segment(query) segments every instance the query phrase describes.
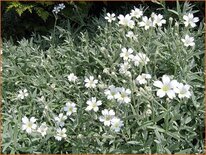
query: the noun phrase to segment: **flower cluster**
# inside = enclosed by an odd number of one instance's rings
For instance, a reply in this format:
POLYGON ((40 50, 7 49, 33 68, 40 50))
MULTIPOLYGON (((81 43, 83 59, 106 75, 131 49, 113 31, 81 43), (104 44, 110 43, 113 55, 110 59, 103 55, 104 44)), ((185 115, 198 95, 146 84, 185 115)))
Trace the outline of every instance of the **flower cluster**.
POLYGON ((183 97, 190 98, 191 94, 191 92, 189 90, 190 86, 186 84, 187 85, 183 85, 182 83, 177 82, 177 80, 171 80, 169 76, 165 75, 162 76, 162 81, 156 80, 158 81, 154 81, 154 86, 160 88, 157 91, 157 96, 161 98, 165 96, 167 96, 171 99, 175 98, 176 97, 176 93, 177 93, 179 98, 185 98, 183 97))
POLYGON ((44 137, 46 135, 48 128, 45 122, 44 122, 38 127, 36 123, 36 119, 37 120, 35 117, 31 117, 29 120, 25 115, 22 119, 22 128, 23 132, 24 130, 29 134, 33 133, 31 132, 35 132, 39 133, 44 137))
MULTIPOLYGON (((165 25, 166 23, 166 21, 161 14, 156 14, 153 12, 150 17, 144 16, 143 15, 143 11, 137 8, 133 8, 135 9, 131 10, 131 13, 124 16, 120 14, 118 17, 119 21, 119 25, 126 26, 132 29, 135 27, 135 21, 137 21, 137 25, 139 25, 139 27, 144 27, 145 30, 148 30, 149 28, 156 27, 162 27, 164 23, 165 25), (140 19, 142 20, 139 20, 140 19)), ((189 13, 183 16, 183 18, 185 27, 189 27, 190 25, 193 29, 196 25, 196 24, 199 20, 199 18, 194 16, 192 13, 189 13)), ((186 47, 195 45, 194 40, 194 38, 189 36, 187 33, 185 36, 186 37, 181 39, 184 44, 186 47)), ((110 23, 116 20, 115 14, 113 12, 112 14, 108 13, 107 12, 107 16, 104 18, 110 23)), ((137 40, 137 35, 135 35, 132 31, 128 31, 127 35, 125 36, 131 39, 137 40)), ((125 51, 124 53, 126 53, 126 50, 125 47, 123 50, 125 51)), ((173 18, 170 18, 170 22, 171 20, 173 18)), ((130 50, 129 52, 131 52, 130 50)))
POLYGON ((110 87, 104 91, 105 95, 106 95, 108 100, 111 100, 116 99, 118 103, 121 103, 119 104, 123 103, 128 104, 130 101, 131 103, 131 97, 130 99, 131 91, 130 89, 126 89, 123 87, 115 87, 114 85, 110 85, 112 86, 108 86, 110 87))
MULTIPOLYGON (((138 26, 139 24, 139 27, 144 27, 145 30, 147 30, 151 27, 160 27, 164 24, 166 24, 166 21, 161 14, 157 14, 153 13, 152 12, 151 17, 143 16, 143 11, 137 8, 133 8, 135 9, 131 10, 131 13, 124 16, 125 15, 120 14, 118 17, 119 21, 119 25, 126 26, 132 29, 134 28, 136 23, 135 23, 136 21, 138 26), (142 20, 139 20, 140 19, 142 20)), ((112 23, 111 22, 116 20, 114 12, 111 18, 111 14, 108 13, 106 17, 104 18, 109 21, 108 22, 112 23)))
POLYGON ((103 122, 105 126, 111 126, 111 129, 115 131, 115 132, 119 132, 121 127, 125 124, 123 124, 123 120, 122 122, 118 117, 115 117, 115 113, 114 110, 111 110, 106 109, 102 110, 102 116, 99 117, 100 122, 103 122))
POLYGON ((141 73, 143 74, 139 75, 138 76, 136 79, 137 84, 146 84, 147 82, 147 80, 151 79, 151 75, 149 74, 141 73))
POLYGON ((124 59, 122 60, 125 61, 118 66, 120 66, 119 71, 122 74, 124 74, 128 76, 131 76, 131 72, 130 74, 129 70, 130 69, 132 64, 131 65, 131 61, 134 65, 134 66, 145 65, 150 61, 146 54, 142 53, 143 52, 136 53, 136 55, 132 54, 136 52, 133 51, 133 49, 129 48, 128 49, 124 47, 124 48, 121 49, 122 52, 120 53, 120 57, 124 59))
POLYGON ((59 3, 59 5, 54 7, 52 11, 53 13, 57 14, 66 7, 65 6, 62 2, 60 5, 59 3))
MULTIPOLYGON (((100 123, 104 124, 105 128, 110 127, 110 131, 119 132, 124 125, 124 117, 115 116, 120 113, 115 109, 107 106, 103 99, 103 98, 112 103, 117 103, 119 107, 126 105, 131 105, 131 97, 135 96, 136 93, 132 86, 125 87, 125 85, 119 86, 122 83, 127 83, 122 81, 116 83, 107 82, 102 82, 100 77, 94 74, 83 78, 72 73, 70 73, 65 75, 70 85, 78 86, 80 82, 81 85, 79 90, 88 91, 83 98, 85 102, 82 109, 86 114, 90 113, 96 115, 100 111, 102 116, 98 116, 100 123), (103 90, 104 90, 104 96, 99 97, 98 91, 99 91, 97 86, 102 83, 106 85, 103 90), (107 109, 101 109, 106 107, 107 109)), ((167 75, 163 75, 160 81, 147 72, 153 73, 144 68, 148 67, 152 57, 149 52, 145 52, 143 47, 138 50, 130 44, 123 45, 119 46, 117 56, 119 58, 117 66, 119 73, 130 77, 131 81, 133 81, 135 87, 140 87, 153 82, 153 86, 155 86, 156 95, 158 99, 166 96, 170 99, 174 99, 177 95, 179 99, 185 98, 189 98, 193 95, 190 90, 190 85, 181 83, 176 80, 171 79, 171 77, 167 75), (130 70, 134 69, 134 73, 130 70)), ((141 31, 146 32, 145 30, 152 28, 159 31, 163 25, 167 23, 161 14, 152 13, 149 17, 143 15, 143 10, 135 7, 130 13, 124 16, 121 13, 117 18, 114 13, 107 13, 106 20, 111 24, 118 19, 118 23, 117 26, 127 30, 124 34, 126 39, 131 40, 131 39, 139 42, 138 38, 139 36, 135 30, 137 26, 141 31)), ((45 121, 38 126, 35 117, 27 118, 25 115, 22 119, 22 130, 27 132, 29 134, 36 132, 40 134, 44 137, 50 129, 54 134, 55 139, 59 141, 67 138, 67 119, 75 116, 78 111, 78 101, 67 101, 64 106, 58 114, 54 114, 52 118, 55 127, 48 127, 45 121)), ((192 14, 190 13, 183 16, 184 23, 185 27, 195 27, 199 19, 192 14)), ((194 38, 189 36, 187 33, 185 36, 178 40, 187 47, 191 46, 191 47, 195 46, 194 38)), ((17 99, 22 100, 29 95, 27 89, 23 89, 18 92, 17 99)), ((56 15, 61 10, 65 8, 64 4, 60 4, 55 6, 53 11, 56 15)), ((152 114, 151 105, 147 103, 145 113, 148 117, 152 114)), ((57 85, 49 83, 48 86, 54 90, 55 90, 57 85)), ((109 73, 111 68, 104 68, 104 73, 109 73)), ((38 101, 44 102, 44 98, 42 96, 38 101)), ((113 72, 111 73, 114 75, 117 73, 113 72)), ((89 75, 87 73, 83 76, 89 75)), ((100 49, 104 51, 104 48, 100 49)), ((147 88, 152 88, 151 86, 147 88)))

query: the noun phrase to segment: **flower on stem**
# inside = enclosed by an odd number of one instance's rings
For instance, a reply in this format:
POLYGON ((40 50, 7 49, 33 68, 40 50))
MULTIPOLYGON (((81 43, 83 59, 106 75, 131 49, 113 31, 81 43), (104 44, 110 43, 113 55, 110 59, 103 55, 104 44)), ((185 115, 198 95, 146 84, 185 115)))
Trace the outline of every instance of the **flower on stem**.
POLYGON ((154 14, 153 19, 153 26, 155 26, 156 25, 160 27, 164 24, 166 24, 166 20, 162 18, 164 17, 160 14, 156 15, 157 14, 154 14))
POLYGON ((197 25, 196 24, 199 20, 199 18, 197 17, 193 17, 195 16, 191 13, 187 13, 189 14, 183 16, 185 28, 186 27, 190 26, 189 25, 193 28, 197 25))
POLYGON ((151 79, 151 75, 149 74, 144 74, 144 73, 140 75, 136 78, 136 82, 139 84, 146 84, 147 83, 147 79, 151 79))
POLYGON ((165 75, 163 75, 162 80, 163 81, 154 81, 154 84, 152 84, 156 87, 161 88, 157 90, 157 96, 161 98, 167 95, 170 99, 172 99, 176 96, 175 93, 174 89, 172 88, 175 88, 177 86, 178 82, 175 80, 170 80, 169 76, 165 75))
POLYGON ((55 6, 52 11, 53 13, 58 14, 60 12, 60 8, 56 6, 55 6))
POLYGON ((36 122, 36 118, 35 117, 31 117, 29 120, 25 115, 22 119, 22 130, 24 130, 28 133, 31 134, 32 132, 32 131, 36 130, 37 126, 35 123, 36 122))
POLYGON ((99 108, 98 106, 102 105, 102 101, 98 100, 97 102, 96 97, 93 97, 89 99, 86 103, 88 105, 86 109, 84 110, 89 111, 91 111, 92 110, 96 112, 100 109, 99 108))
POLYGON ((190 35, 185 35, 185 38, 182 38, 181 40, 184 44, 184 46, 188 47, 189 46, 193 46, 191 47, 195 46, 194 39, 195 38, 188 36, 190 35))
POLYGON ((113 85, 109 86, 109 89, 106 89, 104 92, 104 93, 107 97, 108 101, 109 100, 115 99, 115 95, 118 93, 118 89, 113 85))
POLYGON ((134 27, 135 24, 133 20, 131 20, 131 17, 128 13, 126 16, 120 15, 118 16, 119 22, 120 25, 127 26, 131 28, 135 28, 134 27))
POLYGON ((56 5, 52 11, 53 13, 57 14, 66 7, 65 6, 62 2, 61 5, 60 3, 57 7, 56 5))
POLYGON ((67 137, 66 132, 67 131, 64 127, 63 129, 59 128, 56 130, 56 132, 55 139, 59 141, 63 140, 62 139, 67 137))
POLYGON ((139 64, 141 64, 145 65, 150 61, 148 57, 147 58, 146 54, 142 53, 139 53, 135 55, 132 60, 133 61, 135 66, 139 66, 139 64))
POLYGON ((59 6, 59 9, 63 10, 65 7, 66 6, 62 3, 60 4, 59 4, 58 8, 59 6))
POLYGON ((67 77, 69 81, 75 83, 77 79, 77 76, 74 75, 74 73, 72 73, 67 76, 67 77))
POLYGON ((131 48, 127 49, 126 48, 122 48, 122 52, 120 53, 120 57, 122 57, 124 61, 128 61, 132 59, 133 57, 132 52, 133 54, 133 50, 131 48))
POLYGON ((181 84, 183 83, 178 83, 176 87, 175 86, 174 90, 178 95, 179 98, 181 99, 182 98, 186 98, 184 97, 189 98, 191 97, 191 92, 189 91, 190 87, 190 86, 186 84, 186 85, 181 84))
POLYGON ((106 109, 102 110, 102 115, 104 115, 99 117, 100 122, 104 122, 105 127, 106 126, 110 126, 112 118, 115 116, 115 112, 112 110, 111 110, 106 109))
POLYGON ((124 126, 123 121, 122 122, 119 118, 115 117, 111 120, 111 129, 115 131, 115 132, 119 132, 122 126, 124 126))
POLYGON ((122 63, 120 65, 119 72, 122 74, 128 75, 130 72, 127 70, 131 68, 131 65, 127 62, 122 63))
POLYGON ((116 20, 115 14, 113 12, 112 14, 108 13, 107 12, 107 16, 105 18, 110 24, 111 22, 116 20))
POLYGON ((19 90, 17 97, 17 99, 23 99, 29 95, 27 89, 23 89, 25 90, 19 90))
POLYGON ((84 81, 85 83, 85 87, 90 88, 95 88, 97 83, 98 83, 98 80, 94 79, 93 75, 92 77, 91 75, 90 77, 85 79, 84 81))
POLYGON ((137 40, 137 36, 136 38, 137 34, 136 37, 133 32, 132 31, 128 31, 126 35, 126 37, 130 38, 131 39, 137 40))
POLYGON ((37 130, 37 132, 38 132, 44 137, 46 135, 48 128, 45 122, 44 123, 43 122, 37 130))
POLYGON ((133 17, 137 18, 137 19, 141 17, 143 15, 143 11, 139 10, 141 9, 136 8, 135 7, 133 11, 132 9, 130 15, 133 17))
POLYGON ((65 114, 68 116, 70 116, 73 112, 74 114, 77 110, 76 105, 74 102, 67 102, 64 108, 64 111, 68 112, 65 114))
POLYGON ((62 114, 64 113, 60 113, 59 116, 57 116, 53 119, 57 122, 58 126, 62 127, 66 124, 64 122, 67 118, 68 117, 62 114))
POLYGON ((124 103, 129 104, 127 103, 131 102, 131 97, 130 99, 131 91, 130 89, 126 89, 122 87, 123 88, 119 88, 119 92, 117 94, 116 92, 115 99, 118 99, 116 100, 120 103, 124 103))
POLYGON ((147 16, 143 16, 142 19, 142 20, 143 21, 139 22, 139 26, 142 27, 146 28, 144 29, 147 30, 154 25, 153 24, 153 23, 150 17, 149 19, 147 16))

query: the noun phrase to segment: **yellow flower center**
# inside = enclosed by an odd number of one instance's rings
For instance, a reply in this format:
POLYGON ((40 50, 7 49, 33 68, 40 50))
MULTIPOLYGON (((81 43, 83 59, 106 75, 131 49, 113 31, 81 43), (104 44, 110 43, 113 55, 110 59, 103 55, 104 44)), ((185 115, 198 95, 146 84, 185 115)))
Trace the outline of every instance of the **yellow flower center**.
POLYGON ((98 104, 94 103, 92 105, 93 108, 97 107, 97 105, 98 104))
POLYGON ((32 123, 30 121, 27 125, 28 128, 32 128, 32 123))
POLYGON ((164 85, 162 88, 163 91, 168 91, 170 89, 168 85, 164 85))
POLYGON ((105 120, 109 121, 111 118, 108 114, 106 117, 105 115, 105 120))
POLYGON ((123 98, 125 98, 127 95, 124 93, 122 93, 121 96, 123 98))

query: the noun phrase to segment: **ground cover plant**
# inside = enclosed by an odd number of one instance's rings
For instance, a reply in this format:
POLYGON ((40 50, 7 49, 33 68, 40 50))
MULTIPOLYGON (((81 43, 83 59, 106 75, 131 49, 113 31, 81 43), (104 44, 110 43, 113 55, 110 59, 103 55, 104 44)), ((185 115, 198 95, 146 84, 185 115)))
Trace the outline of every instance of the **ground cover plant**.
MULTIPOLYGON (((39 41, 47 44, 46 48, 42 48, 42 44, 37 44, 33 37, 29 40, 23 39, 16 46, 10 41, 3 41, 3 80, 2 123, 3 127, 2 142, 2 153, 9 153, 139 153, 204 153, 204 73, 203 69, 204 59, 204 24, 195 14, 198 10, 194 10, 192 4, 186 3, 181 7, 178 2, 176 10, 167 9, 173 16, 165 18, 161 9, 151 13, 144 6, 136 7, 126 14, 117 14, 110 12, 105 12, 102 19, 94 19, 94 23, 98 26, 97 33, 91 38, 86 31, 82 32, 75 39, 70 31, 57 26, 57 22, 54 26, 54 34, 50 36, 42 36, 39 41), (64 40, 60 43, 56 43, 60 38, 64 40)), ((58 13, 64 9, 64 4, 58 4, 53 11, 56 21, 58 20, 58 13)))

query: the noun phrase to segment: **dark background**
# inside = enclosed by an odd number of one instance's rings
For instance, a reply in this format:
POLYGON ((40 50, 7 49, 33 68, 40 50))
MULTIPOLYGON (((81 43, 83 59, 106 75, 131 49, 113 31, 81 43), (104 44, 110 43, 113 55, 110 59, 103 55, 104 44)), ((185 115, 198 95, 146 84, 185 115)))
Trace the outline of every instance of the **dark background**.
MULTIPOLYGON (((18 3, 12 2, 2 2, 2 38, 5 39, 19 40, 23 38, 29 38, 32 34, 36 33, 42 35, 46 35, 50 33, 54 26, 54 17, 52 13, 53 8, 61 2, 60 1, 56 2, 16 2, 18 3), (42 19, 41 12, 44 16, 45 11, 48 17, 46 19, 42 19), (28 10, 23 10, 29 6, 34 6, 31 8, 31 12, 28 10), (23 11, 21 15, 18 14, 18 9, 23 11), (37 13, 38 9, 41 11, 39 14, 37 13), (17 4, 21 4, 23 6, 18 6, 17 4), (11 6, 16 6, 12 7, 11 6)), ((104 7, 106 10, 106 12, 113 12, 117 14, 121 14, 128 13, 135 6, 139 7, 140 5, 145 8, 149 7, 149 15, 152 11, 156 11, 158 7, 162 6, 152 2, 135 1, 125 2, 108 2, 103 2, 63 2, 65 4, 66 8, 58 15, 59 17, 57 25, 64 27, 69 22, 72 28, 72 31, 76 30, 81 31, 85 29, 89 31, 94 31, 95 29, 92 23, 93 18, 90 17, 98 18, 102 18, 104 7)), ((201 19, 205 18, 204 17, 205 6, 205 2, 190 2, 196 6, 192 9, 201 10, 194 15, 197 16, 201 19)), ((168 8, 176 8, 176 1, 172 2, 165 2, 164 5, 168 8)), ((180 2, 181 5, 185 2, 180 2)))

